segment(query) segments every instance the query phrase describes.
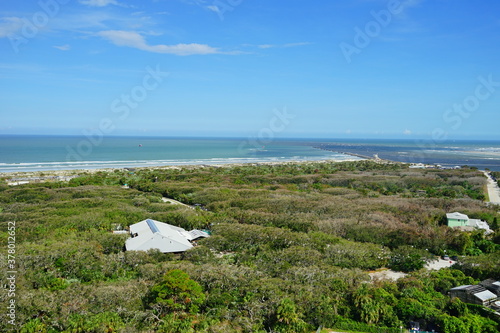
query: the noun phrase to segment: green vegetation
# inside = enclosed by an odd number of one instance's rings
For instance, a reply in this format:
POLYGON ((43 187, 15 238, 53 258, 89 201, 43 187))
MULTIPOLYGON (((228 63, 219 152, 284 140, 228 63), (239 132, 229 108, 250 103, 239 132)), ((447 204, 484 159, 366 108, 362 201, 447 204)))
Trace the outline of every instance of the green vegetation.
MULTIPOLYGON (((16 321, 23 332, 312 332, 320 326, 355 332, 400 332, 399 326, 408 327, 409 321, 420 321, 421 328, 446 333, 500 332, 500 319, 480 307, 463 303, 446 295, 450 288, 488 278, 500 278, 500 238, 497 212, 482 202, 485 177, 475 170, 412 170, 403 165, 359 162, 184 168, 88 173, 65 183, 40 183, 11 187, 0 185, 0 234, 6 240, 8 222, 16 222, 16 321), (198 246, 180 255, 155 252, 122 252, 126 236, 110 233, 117 225, 125 228, 148 217, 185 228, 211 229, 212 237, 199 241, 198 246), (480 232, 463 232, 446 227, 445 213, 456 211, 488 221, 496 232, 488 237, 480 232), (422 268, 429 259, 444 254, 460 256, 460 262, 451 269, 429 272, 422 268), (386 267, 410 273, 396 282, 370 280, 369 271, 386 267), (190 205, 199 204, 196 209, 162 202, 162 195, 190 205)), ((11 328, 6 321, 0 321, 0 332, 11 328)), ((7 308, 6 297, 0 299, 0 307, 7 308)), ((2 272, 6 272, 6 260, 2 260, 2 272)))
POLYGON ((500 186, 500 172, 496 171, 492 171, 494 172, 491 172, 491 174, 494 178, 495 179, 496 179, 498 185, 500 186))

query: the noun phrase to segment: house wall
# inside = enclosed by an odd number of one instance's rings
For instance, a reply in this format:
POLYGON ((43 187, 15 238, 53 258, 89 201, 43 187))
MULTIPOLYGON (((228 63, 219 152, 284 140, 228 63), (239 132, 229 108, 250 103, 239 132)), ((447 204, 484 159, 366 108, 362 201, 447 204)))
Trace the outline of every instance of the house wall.
POLYGON ((450 227, 467 226, 468 224, 468 220, 462 219, 448 219, 448 226, 450 227))
POLYGON ((484 305, 483 302, 472 294, 465 292, 467 291, 462 290, 459 290, 455 291, 451 291, 450 294, 451 297, 458 297, 461 301, 466 303, 480 305, 484 305))

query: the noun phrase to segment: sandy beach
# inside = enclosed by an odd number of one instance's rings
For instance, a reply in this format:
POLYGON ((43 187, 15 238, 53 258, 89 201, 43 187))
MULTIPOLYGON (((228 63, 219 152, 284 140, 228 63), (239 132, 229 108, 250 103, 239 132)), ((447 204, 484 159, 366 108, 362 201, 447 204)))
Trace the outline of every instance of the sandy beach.
POLYGON ((248 166, 297 164, 305 165, 319 163, 336 163, 350 161, 359 161, 359 158, 353 158, 351 159, 336 160, 334 159, 304 161, 281 161, 269 162, 265 161, 261 162, 237 163, 209 164, 195 164, 139 167, 131 168, 110 168, 88 169, 49 170, 18 172, 6 172, 0 173, 0 179, 5 179, 9 185, 20 185, 32 182, 57 181, 68 181, 73 178, 86 174, 90 174, 100 172, 113 172, 116 170, 126 170, 131 172, 135 171, 144 170, 187 169, 193 169, 213 167, 218 168, 226 168, 248 166))

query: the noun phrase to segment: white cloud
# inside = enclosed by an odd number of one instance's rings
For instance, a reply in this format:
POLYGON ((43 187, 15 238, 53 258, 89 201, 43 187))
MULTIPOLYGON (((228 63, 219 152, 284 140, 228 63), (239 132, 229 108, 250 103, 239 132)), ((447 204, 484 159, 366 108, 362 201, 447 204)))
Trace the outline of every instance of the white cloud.
POLYGON ((76 13, 65 13, 53 18, 49 27, 55 31, 70 31, 75 34, 88 36, 102 30, 151 30, 159 24, 155 19, 138 15, 133 15, 106 10, 84 9, 76 13))
POLYGON ((115 0, 80 0, 80 3, 86 5, 94 7, 103 7, 111 4, 114 5, 119 5, 119 3, 115 0))
POLYGON ((147 43, 143 36, 136 32, 117 30, 108 30, 97 33, 99 36, 109 41, 118 46, 123 46, 130 47, 145 51, 157 53, 173 54, 182 56, 189 55, 193 55, 197 54, 200 55, 222 53, 217 50, 219 49, 203 44, 198 44, 194 43, 188 44, 164 45, 165 44, 151 45, 147 44, 147 43))
POLYGON ((216 13, 220 13, 220 10, 218 6, 214 5, 209 5, 211 6, 206 6, 206 8, 216 13))
POLYGON ((293 47, 309 45, 312 43, 309 42, 299 42, 295 43, 292 43, 284 44, 283 47, 293 47))
POLYGON ((68 44, 64 44, 66 45, 57 46, 53 46, 53 47, 62 51, 67 51, 71 49, 70 45, 68 44))
POLYGON ((403 132, 404 135, 411 135, 412 133, 412 131, 408 129, 405 129, 403 132))
POLYGON ((8 37, 10 35, 15 33, 22 28, 23 24, 23 22, 21 18, 15 17, 2 17, 4 18, 0 18, 0 38, 8 37))
POLYGON ((258 45, 258 48, 264 49, 273 48, 287 48, 301 46, 309 45, 312 43, 308 42, 299 42, 295 43, 279 44, 264 44, 258 45))

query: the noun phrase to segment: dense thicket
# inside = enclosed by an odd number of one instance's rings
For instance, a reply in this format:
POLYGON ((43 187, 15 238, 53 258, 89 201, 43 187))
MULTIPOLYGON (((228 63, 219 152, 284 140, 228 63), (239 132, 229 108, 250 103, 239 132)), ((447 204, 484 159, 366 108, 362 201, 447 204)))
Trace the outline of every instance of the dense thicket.
MULTIPOLYGON (((7 222, 16 222, 17 306, 16 321, 23 332, 139 332, 143 331, 190 332, 309 332, 320 326, 369 332, 399 332, 399 326, 408 327, 409 321, 419 321, 422 328, 444 332, 499 332, 498 317, 477 306, 468 305, 447 296, 449 288, 487 278, 500 279, 499 232, 487 237, 480 232, 463 232, 446 227, 445 213, 458 211, 487 221, 498 229, 497 210, 482 203, 485 177, 475 170, 413 170, 399 164, 386 164, 364 161, 360 162, 182 168, 88 173, 65 183, 40 183, 12 187, 0 186, 0 218, 2 239, 7 239, 7 222), (118 226, 125 227, 147 218, 151 218, 185 228, 211 229, 212 237, 200 241, 198 246, 180 255, 162 254, 157 251, 123 252, 125 237, 109 232, 118 226), (460 256, 460 264, 453 268, 431 273, 422 268, 427 259, 444 254, 460 256), (412 273, 397 281, 371 281, 368 273, 386 267, 412 273), (178 200, 196 208, 162 202, 162 196, 178 200)), ((0 321, 0 330, 11 328, 6 321, 0 321)), ((5 310, 8 298, 3 296, 0 306, 5 310)), ((2 272, 6 272, 6 260, 2 260, 2 272)))

